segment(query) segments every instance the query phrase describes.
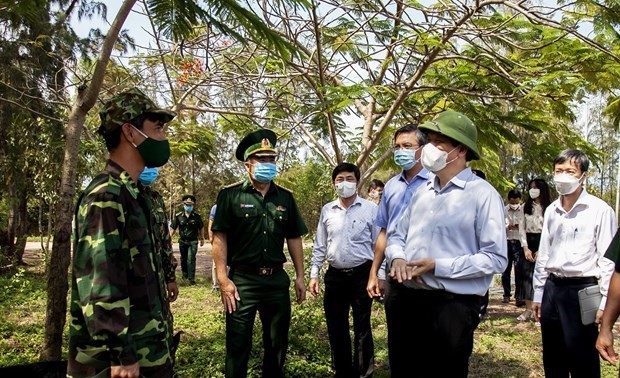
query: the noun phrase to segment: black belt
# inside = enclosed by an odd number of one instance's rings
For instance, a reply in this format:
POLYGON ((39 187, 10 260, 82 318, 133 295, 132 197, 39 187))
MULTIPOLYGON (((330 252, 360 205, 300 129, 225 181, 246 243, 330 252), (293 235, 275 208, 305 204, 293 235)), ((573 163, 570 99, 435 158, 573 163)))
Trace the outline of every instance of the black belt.
POLYGON ((587 284, 591 284, 595 285, 598 284, 598 279, 592 276, 584 277, 560 277, 551 272, 548 278, 557 286, 576 285, 587 284))
POLYGON ((231 266, 231 270, 249 274, 256 274, 262 276, 268 276, 283 270, 283 264, 280 264, 268 267, 267 266, 259 267, 247 265, 241 265, 231 266))
POLYGON ((367 260, 367 261, 357 266, 350 268, 336 268, 330 265, 329 269, 339 273, 351 273, 368 267, 372 265, 372 261, 371 260, 367 260))
POLYGON ((512 244, 519 243, 521 242, 519 240, 509 239, 508 242, 512 244))

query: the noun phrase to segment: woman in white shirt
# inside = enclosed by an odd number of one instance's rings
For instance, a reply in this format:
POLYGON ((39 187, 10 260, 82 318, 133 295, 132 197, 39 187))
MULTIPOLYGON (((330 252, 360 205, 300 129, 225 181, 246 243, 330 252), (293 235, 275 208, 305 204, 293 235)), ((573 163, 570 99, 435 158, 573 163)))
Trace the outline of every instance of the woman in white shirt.
POLYGON ((516 286, 515 298, 518 300, 525 300, 526 310, 516 319, 523 321, 531 319, 533 315, 531 308, 534 291, 532 282, 535 263, 540 241, 543 224, 543 216, 546 209, 551 202, 551 197, 548 185, 543 179, 538 178, 530 181, 529 186, 528 199, 524 205, 525 226, 527 245, 524 247, 518 260, 516 269, 520 274, 515 278, 520 280, 521 284, 516 286))

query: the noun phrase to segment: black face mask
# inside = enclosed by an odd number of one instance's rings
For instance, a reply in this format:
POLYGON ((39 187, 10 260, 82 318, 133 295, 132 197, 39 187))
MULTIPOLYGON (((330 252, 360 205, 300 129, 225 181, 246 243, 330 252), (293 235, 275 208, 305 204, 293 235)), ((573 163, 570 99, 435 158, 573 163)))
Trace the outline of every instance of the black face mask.
POLYGON ((168 139, 160 141, 149 137, 141 131, 132 125, 133 128, 146 138, 140 145, 132 144, 135 146, 145 162, 146 167, 151 168, 156 167, 160 167, 166 164, 170 156, 170 148, 168 139))

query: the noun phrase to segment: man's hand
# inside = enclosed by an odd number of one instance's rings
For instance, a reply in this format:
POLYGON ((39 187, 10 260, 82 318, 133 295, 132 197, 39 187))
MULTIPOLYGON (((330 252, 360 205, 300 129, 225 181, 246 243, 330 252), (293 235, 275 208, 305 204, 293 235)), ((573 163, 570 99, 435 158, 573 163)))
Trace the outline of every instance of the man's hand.
POLYGON ((219 281, 222 302, 226 311, 229 313, 236 311, 236 301, 240 301, 240 297, 238 291, 234 282, 227 278, 226 277, 225 281, 219 281))
POLYGON ((306 296, 306 290, 304 277, 303 276, 295 279, 295 289, 297 301, 298 305, 299 304, 305 300, 306 296))
POLYGON ((111 366, 110 372, 111 374, 111 378, 140 378, 140 367, 138 362, 134 364, 125 366, 115 365, 117 366, 111 366))
POLYGON ((379 297, 380 295, 379 288, 378 279, 377 275, 373 272, 371 270, 369 277, 367 285, 367 291, 370 298, 379 297))
POLYGON ((541 303, 533 302, 532 305, 532 309, 531 307, 534 317, 535 321, 540 322, 541 314, 541 303))
POLYGON ((389 275, 400 283, 403 283, 403 281, 410 280, 412 276, 412 268, 408 266, 404 259, 393 259, 391 269, 389 275))
POLYGON ((308 288, 310 292, 314 297, 318 297, 319 293, 319 279, 317 278, 311 278, 309 282, 308 288))
POLYGON ((596 343, 596 348, 603 359, 607 361, 612 365, 616 365, 619 360, 619 355, 615 351, 613 347, 613 336, 612 331, 609 327, 604 327, 600 329, 598 337, 596 343))
POLYGON ((423 282, 421 278, 422 275, 428 272, 434 273, 435 265, 435 259, 429 258, 423 258, 421 259, 415 260, 406 264, 407 266, 412 268, 410 279, 414 279, 418 284, 422 284, 423 282))
POLYGON ((176 282, 171 282, 167 284, 167 290, 168 298, 169 302, 173 302, 177 299, 179 291, 178 290, 178 286, 176 282))
POLYGON ((385 280, 379 279, 377 275, 371 272, 369 278, 367 286, 367 292, 371 298, 377 297, 381 297, 383 295, 384 291, 385 284, 385 280))
POLYGON ((597 311, 595 319, 595 323, 600 325, 601 323, 602 318, 603 314, 603 310, 599 310, 601 309, 597 310, 597 311))

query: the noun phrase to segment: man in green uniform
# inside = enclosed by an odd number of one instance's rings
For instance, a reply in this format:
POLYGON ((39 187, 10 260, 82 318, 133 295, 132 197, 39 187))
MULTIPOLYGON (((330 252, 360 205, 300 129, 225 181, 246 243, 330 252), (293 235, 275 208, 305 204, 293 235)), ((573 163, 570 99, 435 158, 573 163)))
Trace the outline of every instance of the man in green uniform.
POLYGON ((171 238, 175 234, 177 227, 179 230, 179 247, 181 258, 181 265, 183 278, 188 279, 191 284, 195 284, 196 257, 198 246, 198 239, 200 236, 200 246, 204 246, 204 224, 200 215, 194 211, 196 199, 193 195, 184 195, 182 198, 184 210, 176 214, 171 223, 171 238))
POLYGON ((248 361, 252 344, 252 330, 257 310, 263 326, 263 343, 264 351, 262 377, 278 378, 283 376, 283 367, 287 348, 291 311, 289 292, 290 280, 283 268, 286 258, 283 251, 285 238, 296 273, 295 288, 298 304, 305 299, 306 290, 304 280, 302 237, 307 231, 291 192, 273 183, 276 172, 276 135, 272 131, 263 129, 250 133, 240 143, 236 151, 236 158, 243 162, 249 176, 244 181, 225 188, 218 195, 216 212, 212 226, 213 236, 213 255, 223 303, 227 313, 226 324, 226 352, 225 371, 226 377, 246 377, 248 361), (231 267, 227 277, 226 265, 231 267))
POLYGON ((68 377, 108 376, 113 377, 174 377, 171 354, 172 333, 168 323, 165 303, 166 289, 161 257, 155 250, 148 206, 137 185, 139 175, 145 166, 156 167, 167 163, 170 151, 165 134, 165 124, 174 118, 175 113, 159 108, 139 90, 135 88, 112 97, 105 103, 101 114, 101 125, 98 131, 104 138, 110 156, 104 171, 95 177, 78 200, 75 217, 71 299, 70 308, 68 377))
POLYGON ((151 222, 153 226, 153 239, 155 243, 155 250, 161 255, 162 266, 167 287, 167 299, 166 303, 169 319, 170 328, 173 329, 173 318, 170 309, 170 303, 175 301, 178 296, 178 287, 176 281, 175 271, 177 263, 173 253, 168 223, 168 217, 164 199, 158 191, 152 188, 152 185, 159 175, 158 167, 146 167, 138 177, 139 183, 139 189, 144 196, 147 204, 150 209, 151 222))

